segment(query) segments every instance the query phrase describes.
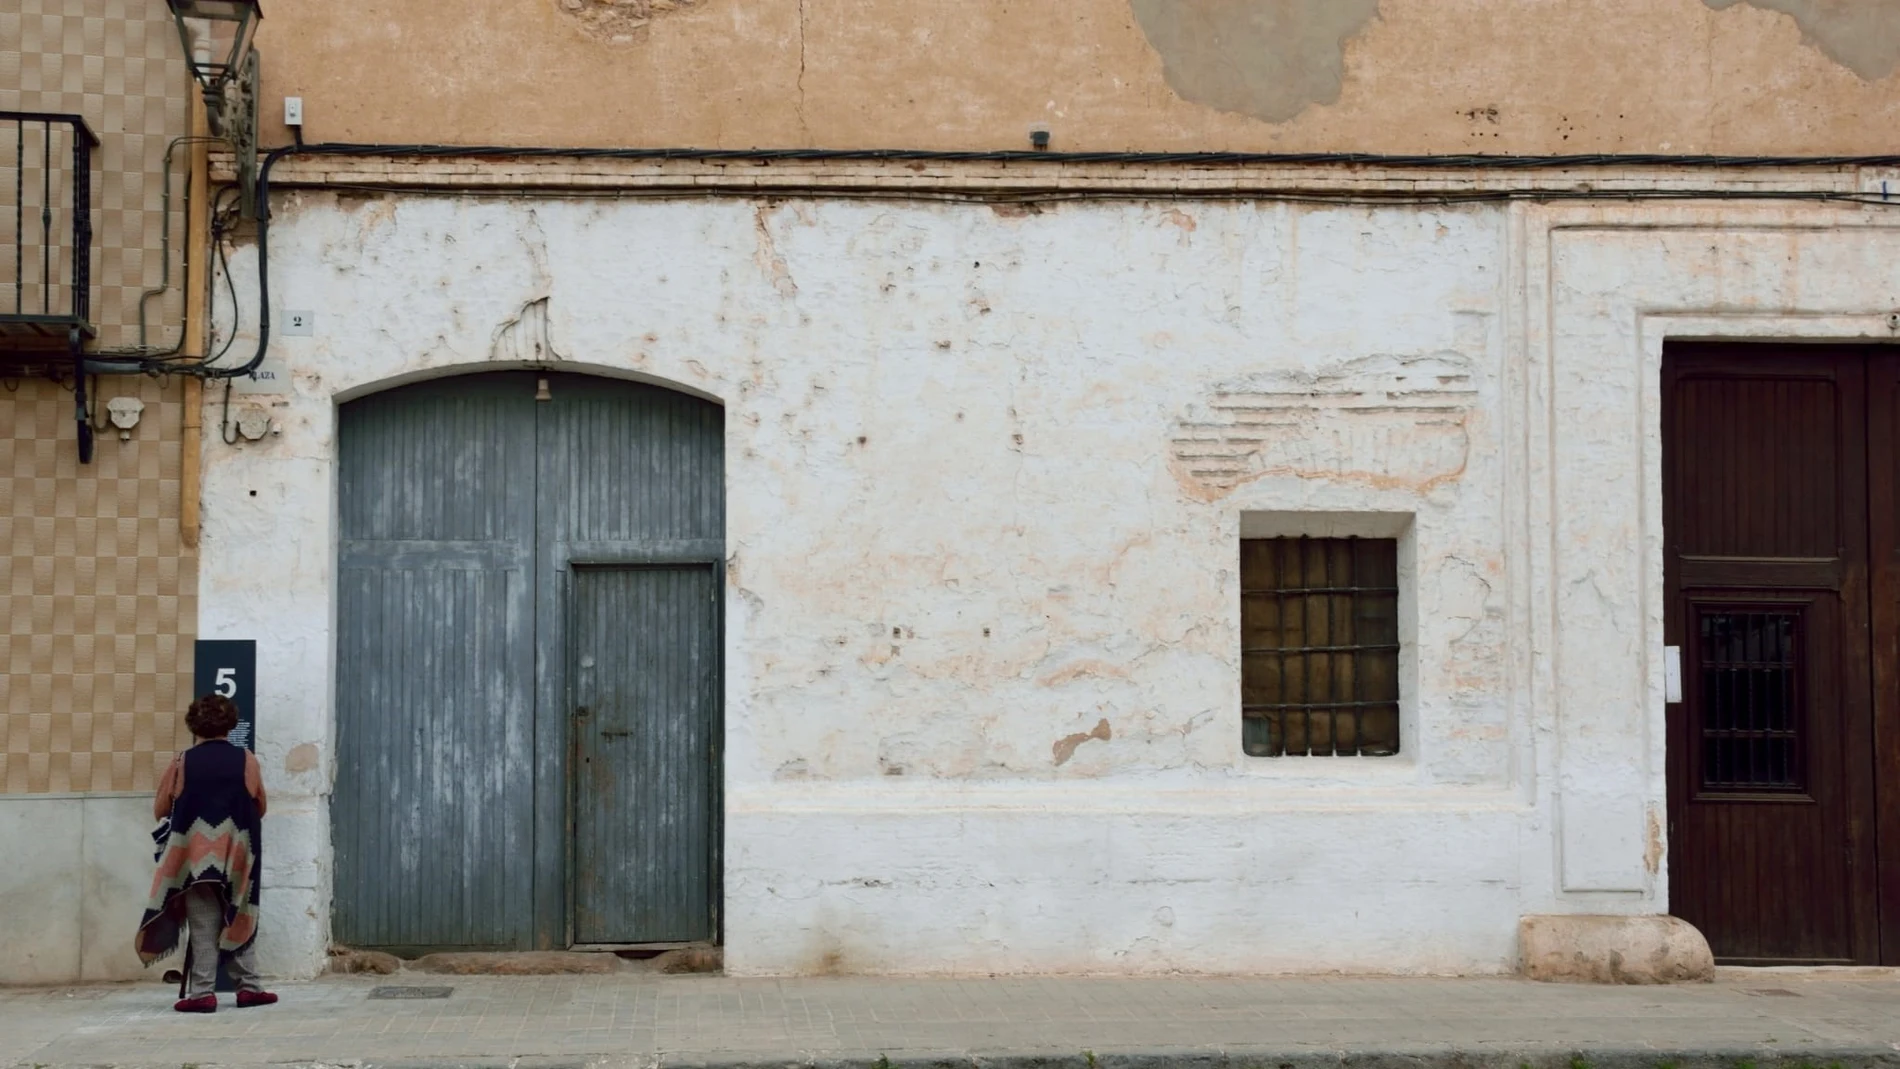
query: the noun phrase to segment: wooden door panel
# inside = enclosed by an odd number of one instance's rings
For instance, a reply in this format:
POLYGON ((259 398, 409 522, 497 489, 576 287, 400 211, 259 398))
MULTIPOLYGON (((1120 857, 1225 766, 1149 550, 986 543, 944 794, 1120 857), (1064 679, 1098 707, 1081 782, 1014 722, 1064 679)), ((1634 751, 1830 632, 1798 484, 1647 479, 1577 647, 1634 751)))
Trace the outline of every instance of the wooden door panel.
POLYGON ((456 378, 402 387, 346 403, 338 412, 339 522, 336 669, 337 765, 332 802, 335 886, 333 932, 340 943, 405 951, 526 949, 531 946, 533 685, 534 375, 506 373, 456 378))
POLYGON ((573 673, 576 702, 575 745, 574 941, 578 944, 697 943, 713 939, 712 889, 715 810, 714 770, 718 659, 717 588, 715 568, 706 566, 577 569, 574 580, 573 673))
POLYGON ((1883 349, 1869 361, 1868 390, 1870 577, 1874 690, 1873 756, 1862 773, 1872 779, 1873 827, 1861 834, 1875 843, 1875 856, 1881 861, 1875 878, 1880 924, 1881 962, 1887 965, 1900 965, 1900 355, 1883 349))
POLYGON ((1687 438, 1673 444, 1681 507, 1672 540, 1691 557, 1776 559, 1833 558, 1842 542, 1843 488, 1831 475, 1838 469, 1840 451, 1860 444, 1841 442, 1838 411, 1845 399, 1832 377, 1765 376, 1759 369, 1735 376, 1712 369, 1686 373, 1677 383, 1678 418, 1687 438))
POLYGON ((540 675, 538 850, 545 870, 566 873, 538 888, 537 925, 546 946, 700 942, 718 939, 721 878, 720 592, 724 551, 724 411, 715 403, 652 385, 566 374, 549 374, 548 399, 537 403, 538 660, 540 675))
POLYGON ((1672 911, 1700 927, 1721 960, 1736 962, 1869 962, 1878 956, 1871 859, 1856 823, 1867 807, 1867 784, 1857 770, 1869 747, 1871 692, 1867 579, 1866 354, 1856 349, 1789 346, 1682 346, 1666 353, 1664 378, 1664 480, 1667 533, 1667 641, 1683 650, 1685 701, 1669 709, 1672 911))
POLYGON ((1699 916, 1722 957, 1736 961, 1851 961, 1853 934, 1846 856, 1830 799, 1839 793, 1839 749, 1816 743, 1811 709, 1841 690, 1837 671, 1842 615, 1839 595, 1829 590, 1807 594, 1729 590, 1716 597, 1687 593, 1684 655, 1688 811, 1676 826, 1682 840, 1679 914, 1699 916), (1719 874, 1713 888, 1696 876, 1719 874))

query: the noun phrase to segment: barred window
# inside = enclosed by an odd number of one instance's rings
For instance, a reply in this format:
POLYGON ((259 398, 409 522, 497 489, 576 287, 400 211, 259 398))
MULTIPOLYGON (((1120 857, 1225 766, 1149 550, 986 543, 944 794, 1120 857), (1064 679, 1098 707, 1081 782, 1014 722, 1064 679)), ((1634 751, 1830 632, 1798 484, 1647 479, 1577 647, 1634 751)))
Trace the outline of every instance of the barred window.
POLYGON ((1241 540, 1242 622, 1243 750, 1250 756, 1390 756, 1400 750, 1397 540, 1363 538, 1268 538, 1241 540))

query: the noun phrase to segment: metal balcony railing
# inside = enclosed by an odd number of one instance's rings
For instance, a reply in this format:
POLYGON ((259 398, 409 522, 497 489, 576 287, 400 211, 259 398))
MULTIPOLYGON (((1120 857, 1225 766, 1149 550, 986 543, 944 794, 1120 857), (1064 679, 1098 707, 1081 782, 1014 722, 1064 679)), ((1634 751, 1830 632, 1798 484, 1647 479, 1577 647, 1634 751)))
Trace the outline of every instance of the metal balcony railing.
POLYGON ((93 153, 100 142, 80 115, 0 111, 0 237, 12 246, 0 245, 0 352, 60 348, 76 356, 80 347, 96 333, 88 314, 91 276, 93 153))

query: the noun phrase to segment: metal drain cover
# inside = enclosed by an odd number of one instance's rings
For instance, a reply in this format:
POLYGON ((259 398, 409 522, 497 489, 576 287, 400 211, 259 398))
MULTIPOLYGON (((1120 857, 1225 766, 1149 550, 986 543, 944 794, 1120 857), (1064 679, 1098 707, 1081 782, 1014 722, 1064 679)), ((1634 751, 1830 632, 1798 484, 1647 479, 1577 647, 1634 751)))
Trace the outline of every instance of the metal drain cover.
POLYGON ((368 993, 368 999, 447 999, 455 989, 449 986, 377 986, 368 993))
POLYGON ((1765 989, 1747 989, 1748 994, 1761 997, 1786 997, 1790 998, 1801 997, 1798 993, 1787 989, 1775 988, 1765 989))

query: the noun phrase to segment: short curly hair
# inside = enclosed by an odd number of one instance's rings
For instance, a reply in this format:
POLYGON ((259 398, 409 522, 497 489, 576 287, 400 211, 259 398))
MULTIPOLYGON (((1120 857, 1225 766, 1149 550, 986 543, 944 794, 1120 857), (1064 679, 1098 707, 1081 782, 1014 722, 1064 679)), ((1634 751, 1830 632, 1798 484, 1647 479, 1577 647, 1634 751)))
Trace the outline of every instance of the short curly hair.
POLYGON ((230 698, 216 694, 207 694, 191 703, 185 715, 186 725, 193 735, 200 739, 213 739, 225 737, 236 727, 239 721, 238 708, 230 698))

